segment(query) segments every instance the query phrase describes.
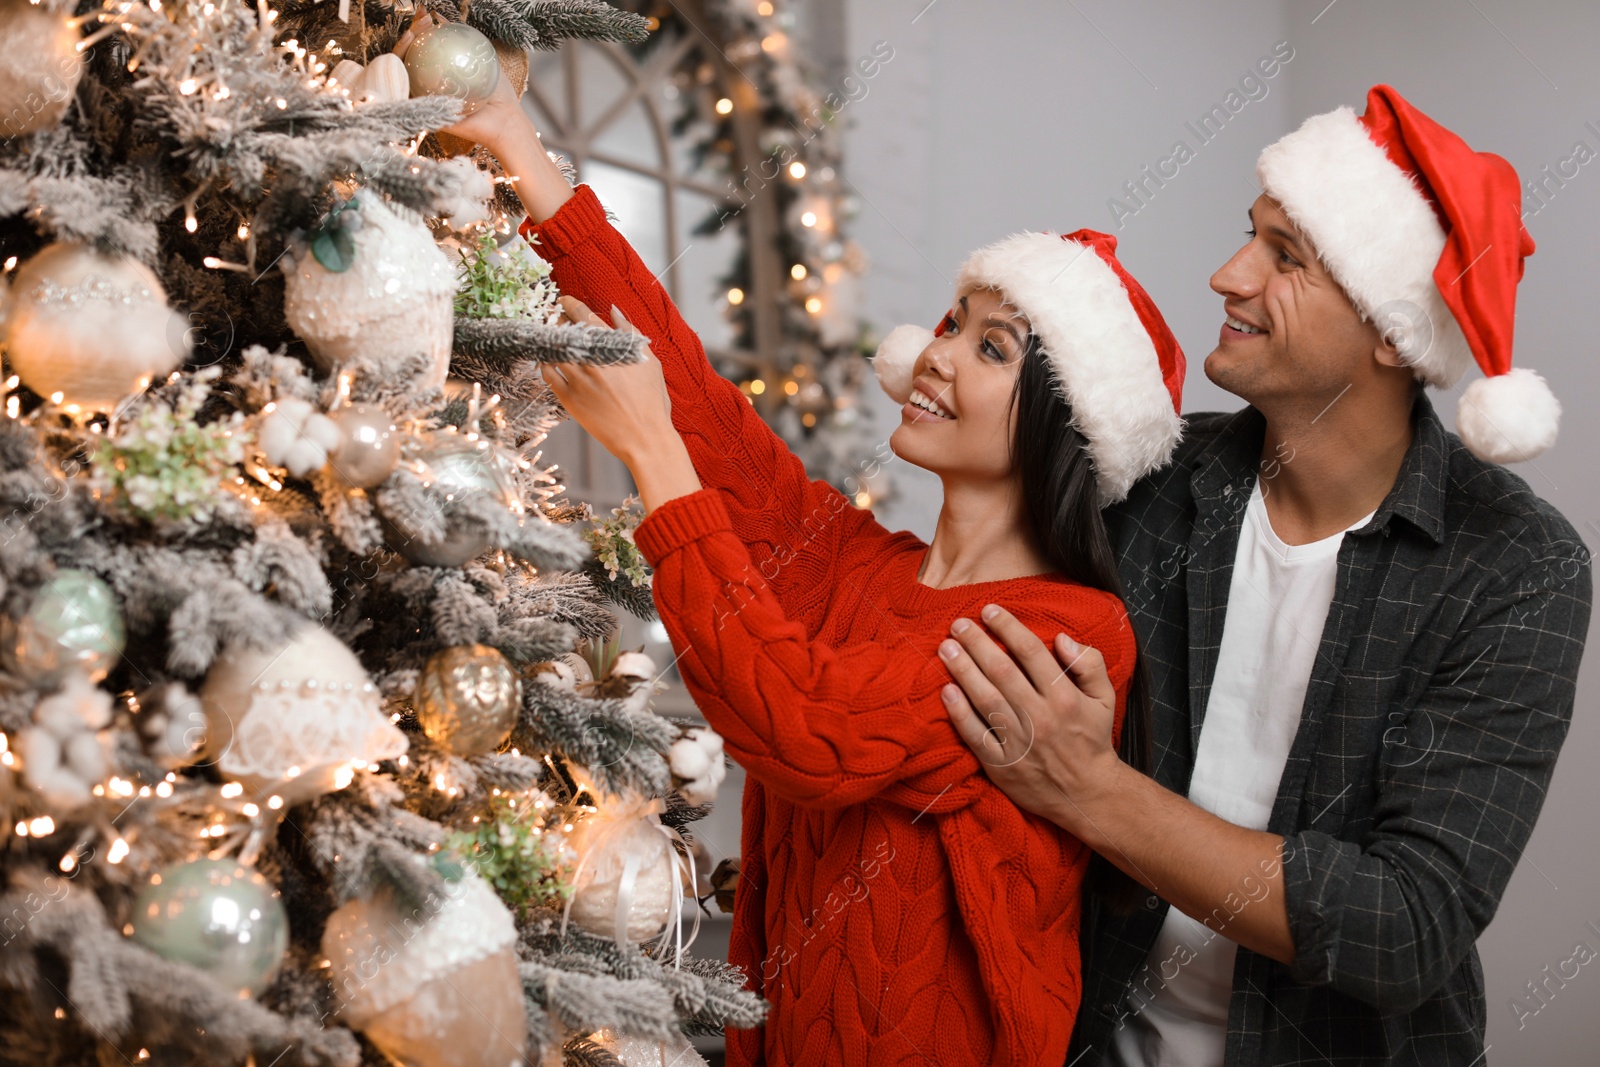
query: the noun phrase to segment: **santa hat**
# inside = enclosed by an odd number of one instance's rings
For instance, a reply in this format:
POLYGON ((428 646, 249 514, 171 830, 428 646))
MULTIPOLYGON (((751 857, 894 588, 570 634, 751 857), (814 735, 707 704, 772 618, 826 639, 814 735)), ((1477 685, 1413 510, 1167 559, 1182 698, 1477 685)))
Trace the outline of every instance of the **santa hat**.
POLYGON ((1543 379, 1532 370, 1511 367, 1516 288, 1535 245, 1521 224, 1521 189, 1513 166, 1494 154, 1474 152, 1463 140, 1413 107, 1391 87, 1380 85, 1369 90, 1366 114, 1358 119, 1349 107, 1314 117, 1261 153, 1256 170, 1263 189, 1314 244, 1324 265, 1357 307, 1384 335, 1423 382, 1449 388, 1475 360, 1486 377, 1467 388, 1458 407, 1457 428, 1466 446, 1481 459, 1498 464, 1532 459, 1555 442, 1561 407, 1543 379))
MULTIPOLYGON (((1115 258, 1116 238, 1090 229, 1062 236, 1036 232, 1022 233, 974 252, 961 269, 956 288, 992 288, 1002 292, 1009 305, 1026 318, 1051 369, 1055 385, 1071 409, 1073 425, 1085 439, 1098 482, 1102 507, 1123 500, 1135 481, 1166 463, 1181 435, 1180 404, 1186 360, 1152 299, 1115 258)), ((884 339, 873 362, 881 386, 902 405, 910 398, 915 362, 939 333, 908 324, 897 328, 884 339)))

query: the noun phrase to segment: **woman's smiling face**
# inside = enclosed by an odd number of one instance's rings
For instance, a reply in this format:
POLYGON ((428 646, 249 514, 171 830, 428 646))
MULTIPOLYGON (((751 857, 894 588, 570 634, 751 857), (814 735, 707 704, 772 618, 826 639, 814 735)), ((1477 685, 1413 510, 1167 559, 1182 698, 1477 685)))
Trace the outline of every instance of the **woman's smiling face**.
POLYGON ((920 354, 914 366, 912 398, 902 407, 901 423, 889 440, 897 456, 943 477, 997 479, 1009 477, 1016 470, 1011 450, 1015 429, 1015 386, 1031 333, 1026 319, 1006 302, 1002 293, 991 288, 971 288, 958 292, 956 302, 943 321, 941 333, 920 354))

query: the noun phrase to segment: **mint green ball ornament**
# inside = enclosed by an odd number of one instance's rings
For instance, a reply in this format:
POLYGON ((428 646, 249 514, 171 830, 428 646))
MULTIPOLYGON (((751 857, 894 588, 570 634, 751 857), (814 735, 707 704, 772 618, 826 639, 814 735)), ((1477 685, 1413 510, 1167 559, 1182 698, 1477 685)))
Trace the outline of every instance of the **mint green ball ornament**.
POLYGON ((52 686, 74 671, 82 671, 93 683, 102 680, 115 665, 126 644, 126 630, 114 593, 102 579, 86 571, 68 568, 59 570, 39 588, 22 618, 9 626, 6 653, 15 672, 29 681, 42 686, 52 686))
POLYGON ((256 996, 274 980, 288 945, 288 918, 274 886, 256 870, 232 859, 212 860, 203 858, 171 865, 153 876, 136 898, 132 920, 133 940, 169 960, 187 963, 211 975, 218 984, 243 998, 256 996))

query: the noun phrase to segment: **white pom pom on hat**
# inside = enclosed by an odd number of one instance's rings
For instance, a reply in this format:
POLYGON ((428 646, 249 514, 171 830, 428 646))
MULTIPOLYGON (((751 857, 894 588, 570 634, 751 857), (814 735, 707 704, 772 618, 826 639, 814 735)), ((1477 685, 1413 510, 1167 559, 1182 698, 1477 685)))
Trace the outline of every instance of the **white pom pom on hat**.
POLYGON ((1561 410, 1559 402, 1540 375, 1526 368, 1514 368, 1503 374, 1474 381, 1463 393, 1457 411, 1458 432, 1473 453, 1485 461, 1503 464, 1524 461, 1536 457, 1553 445, 1557 437, 1561 410))
POLYGON ((871 364, 883 391, 900 404, 906 403, 910 398, 916 360, 935 338, 935 331, 909 324, 896 327, 882 341, 871 364))
POLYGON ((1417 328, 1397 332, 1390 340, 1418 378, 1441 389, 1453 385, 1475 361, 1486 377, 1465 390, 1458 407, 1457 430, 1467 448, 1483 461, 1503 464, 1531 459, 1550 447, 1557 437, 1560 406, 1542 376, 1512 365, 1516 288, 1535 245, 1521 222, 1522 191, 1515 170, 1500 156, 1473 151, 1462 139, 1415 108, 1393 88, 1380 84, 1368 92, 1366 113, 1358 119, 1350 107, 1315 116, 1262 152, 1256 170, 1262 187, 1310 239, 1323 263, 1363 314, 1381 328, 1398 318, 1417 328))

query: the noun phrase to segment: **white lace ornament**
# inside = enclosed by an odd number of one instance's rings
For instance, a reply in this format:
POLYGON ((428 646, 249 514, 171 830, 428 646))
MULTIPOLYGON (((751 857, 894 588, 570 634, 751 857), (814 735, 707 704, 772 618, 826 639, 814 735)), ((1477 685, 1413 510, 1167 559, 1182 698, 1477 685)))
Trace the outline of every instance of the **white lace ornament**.
POLYGON ((353 766, 397 757, 407 750, 406 736, 384 715, 382 700, 355 654, 328 630, 314 624, 304 626, 285 644, 275 648, 227 647, 213 664, 199 692, 206 719, 205 755, 259 799, 276 794, 291 805, 348 785, 353 766))
POLYGON ((356 761, 371 763, 398 757, 408 751, 407 737, 383 714, 381 700, 370 682, 359 686, 352 683, 323 687, 311 680, 296 683, 286 679, 259 686, 228 748, 219 761, 219 768, 231 778, 268 780, 305 778, 300 788, 327 784, 326 792, 343 786, 341 771, 356 761))

